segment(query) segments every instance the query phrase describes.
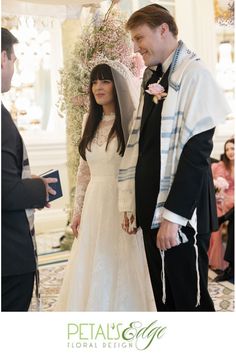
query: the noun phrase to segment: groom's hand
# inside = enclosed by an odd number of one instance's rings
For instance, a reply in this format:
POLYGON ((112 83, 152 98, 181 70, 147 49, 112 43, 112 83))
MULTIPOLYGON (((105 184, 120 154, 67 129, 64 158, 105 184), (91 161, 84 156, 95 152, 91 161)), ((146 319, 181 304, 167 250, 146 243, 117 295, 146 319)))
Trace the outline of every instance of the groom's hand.
POLYGON ((137 230, 137 228, 132 225, 135 219, 133 214, 132 213, 130 217, 129 218, 127 212, 124 212, 124 216, 122 224, 122 229, 129 234, 136 234, 137 230))
POLYGON ((164 250, 164 251, 178 245, 177 240, 177 235, 179 227, 179 225, 170 221, 163 219, 163 220, 157 233, 156 241, 156 245, 160 250, 164 250))

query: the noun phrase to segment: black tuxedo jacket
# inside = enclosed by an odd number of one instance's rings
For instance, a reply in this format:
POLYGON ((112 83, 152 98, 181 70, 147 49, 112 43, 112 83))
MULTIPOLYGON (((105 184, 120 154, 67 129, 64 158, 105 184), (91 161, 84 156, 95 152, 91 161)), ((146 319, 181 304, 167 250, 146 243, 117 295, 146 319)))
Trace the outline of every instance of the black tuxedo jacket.
POLYGON ((7 276, 27 273, 34 271, 36 266, 32 240, 27 217, 24 209, 31 208, 41 208, 45 206, 46 200, 46 193, 45 186, 42 180, 38 179, 21 179, 23 163, 23 146, 22 139, 9 113, 2 104, 1 110, 2 118, 1 124, 2 128, 1 140, 2 138, 2 225, 1 240, 2 272, 2 276, 7 276))
MULTIPOLYGON (((195 208, 197 208, 198 223, 197 228, 199 234, 208 233, 218 228, 214 187, 213 183, 210 160, 210 156, 213 145, 212 139, 215 129, 211 129, 195 136, 190 139, 185 146, 180 158, 175 178, 165 204, 165 208, 185 218, 190 219, 195 208)), ((161 116, 163 101, 160 101, 156 106, 152 101, 152 96, 145 94, 144 104, 141 125, 139 148, 139 156, 136 168, 135 186, 136 192, 136 211, 138 224, 145 230, 150 230, 159 191, 160 177, 160 138, 161 116)), ((168 92, 168 73, 167 71, 160 83, 164 87, 166 92, 168 92)))

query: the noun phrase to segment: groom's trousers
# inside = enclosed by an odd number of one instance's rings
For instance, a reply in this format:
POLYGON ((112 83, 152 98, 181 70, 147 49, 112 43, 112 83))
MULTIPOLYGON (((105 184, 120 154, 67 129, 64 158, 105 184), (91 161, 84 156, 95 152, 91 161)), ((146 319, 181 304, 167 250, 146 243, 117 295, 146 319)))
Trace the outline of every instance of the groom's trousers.
POLYGON ((196 307, 197 299, 197 283, 196 260, 196 254, 194 246, 193 229, 186 227, 182 229, 188 237, 188 242, 184 243, 165 251, 164 263, 165 279, 166 303, 162 302, 163 291, 162 274, 162 261, 159 250, 156 246, 156 241, 157 229, 151 230, 143 230, 145 248, 151 281, 155 299, 157 311, 214 311, 214 306, 212 300, 209 295, 207 287, 208 281, 208 260, 207 253, 210 234, 200 235, 197 236, 198 255, 198 260, 200 279, 200 305, 196 307))

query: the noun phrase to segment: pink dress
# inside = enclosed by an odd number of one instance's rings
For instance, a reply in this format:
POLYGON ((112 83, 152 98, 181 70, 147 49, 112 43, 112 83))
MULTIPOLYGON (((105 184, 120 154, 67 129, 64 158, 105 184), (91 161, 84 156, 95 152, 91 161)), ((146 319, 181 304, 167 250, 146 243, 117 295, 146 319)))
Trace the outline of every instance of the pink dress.
MULTIPOLYGON (((230 175, 230 171, 225 168, 225 164, 221 161, 218 163, 213 163, 212 168, 213 178, 216 179, 219 177, 222 177, 228 182, 229 186, 227 189, 223 190, 216 194, 217 210, 217 216, 219 217, 224 214, 234 206, 234 178, 230 175)), ((223 270, 227 267, 228 263, 224 259, 224 254, 225 250, 223 246, 222 239, 222 224, 218 231, 212 233, 211 236, 209 249, 208 254, 209 260, 209 264, 212 269, 218 269, 223 270)))

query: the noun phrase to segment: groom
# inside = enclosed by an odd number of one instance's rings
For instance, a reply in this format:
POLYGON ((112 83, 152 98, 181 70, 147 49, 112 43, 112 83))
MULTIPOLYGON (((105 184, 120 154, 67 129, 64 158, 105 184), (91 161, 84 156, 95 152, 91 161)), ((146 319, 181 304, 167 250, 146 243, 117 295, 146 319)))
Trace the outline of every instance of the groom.
POLYGON ((215 126, 229 113, 228 107, 212 77, 196 54, 187 49, 182 41, 177 40, 178 29, 174 19, 166 9, 156 4, 151 4, 132 14, 125 27, 130 31, 135 50, 142 55, 146 68, 143 79, 141 99, 136 120, 126 148, 119 175, 119 209, 124 212, 123 228, 129 233, 135 233, 135 213, 138 226, 142 228, 147 259, 153 290, 158 311, 214 311, 214 306, 207 289, 208 273, 208 262, 207 253, 211 231, 217 229, 217 223, 214 190, 209 158, 213 147, 212 138, 215 126))

